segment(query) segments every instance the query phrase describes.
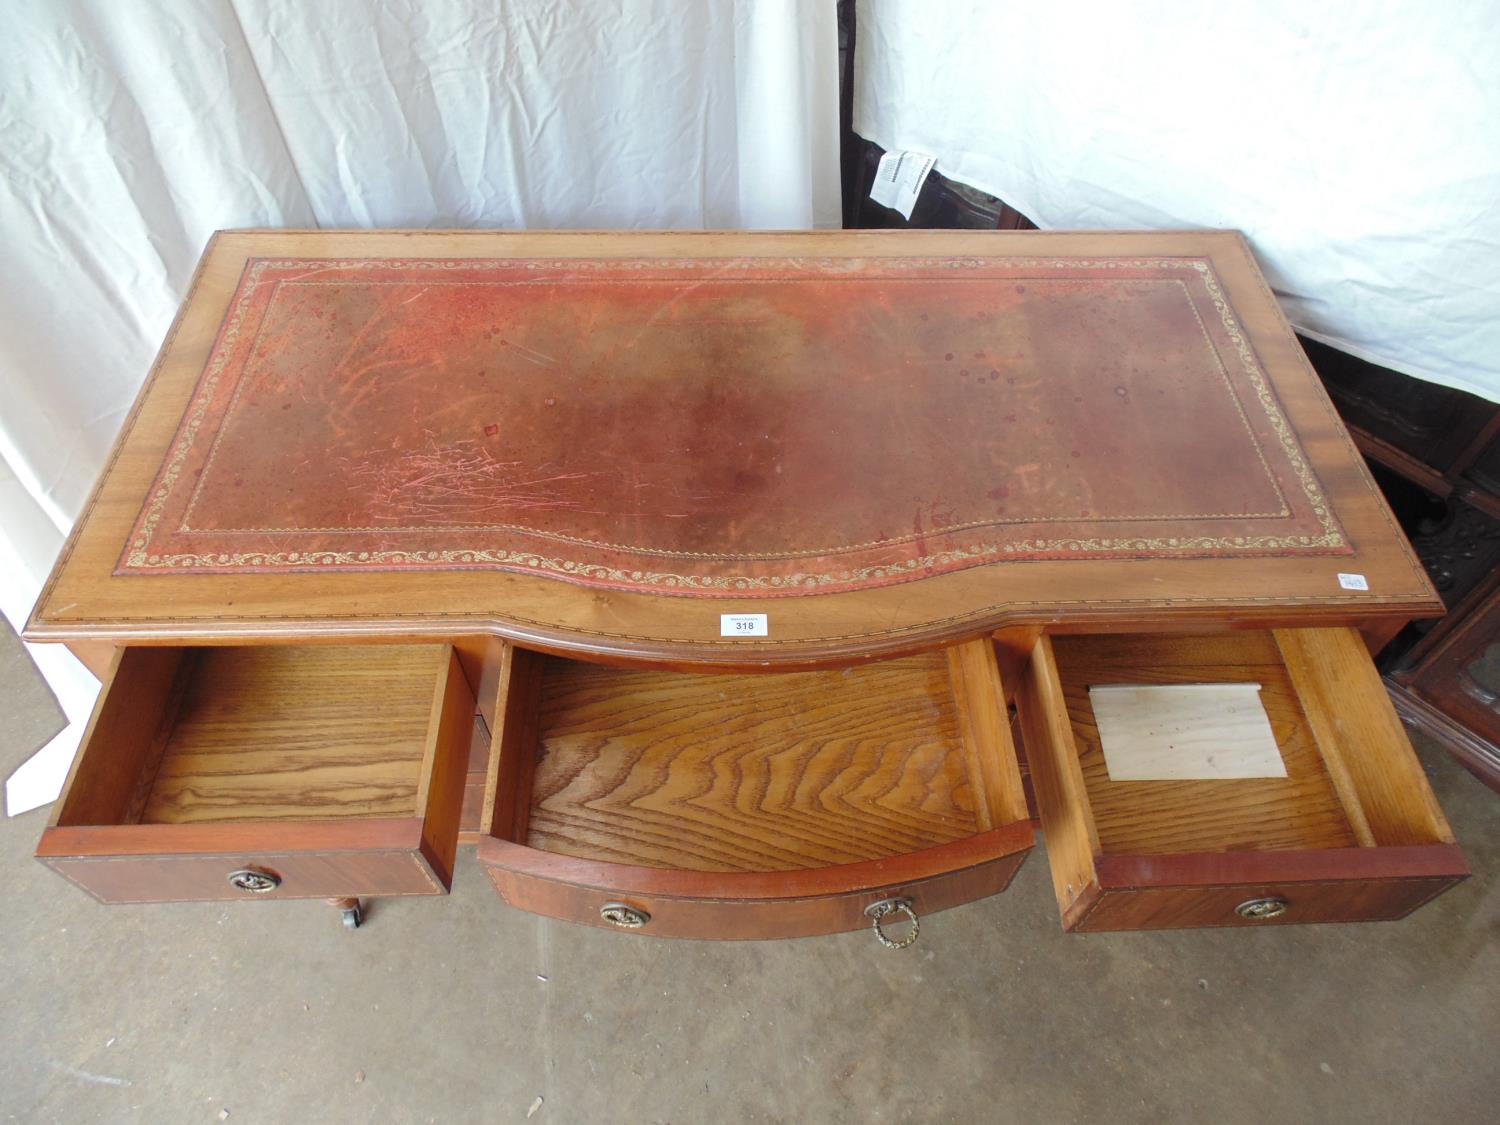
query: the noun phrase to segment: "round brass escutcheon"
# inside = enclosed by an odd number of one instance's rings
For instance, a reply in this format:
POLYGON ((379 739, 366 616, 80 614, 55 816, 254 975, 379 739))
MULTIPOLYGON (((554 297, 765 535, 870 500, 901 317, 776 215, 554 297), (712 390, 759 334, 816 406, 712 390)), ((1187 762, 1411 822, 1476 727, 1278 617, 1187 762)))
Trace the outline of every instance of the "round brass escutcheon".
POLYGON ((235 889, 249 893, 263 894, 275 890, 281 883, 281 877, 273 871, 260 868, 247 867, 233 871, 228 876, 228 881, 235 889))
POLYGON ((644 927, 651 919, 649 912, 618 902, 609 902, 600 907, 600 915, 603 920, 620 928, 635 929, 644 927))
POLYGON ((1274 896, 1248 900, 1238 905, 1235 909, 1236 915, 1249 920, 1267 920, 1282 916, 1291 904, 1284 898, 1274 896))

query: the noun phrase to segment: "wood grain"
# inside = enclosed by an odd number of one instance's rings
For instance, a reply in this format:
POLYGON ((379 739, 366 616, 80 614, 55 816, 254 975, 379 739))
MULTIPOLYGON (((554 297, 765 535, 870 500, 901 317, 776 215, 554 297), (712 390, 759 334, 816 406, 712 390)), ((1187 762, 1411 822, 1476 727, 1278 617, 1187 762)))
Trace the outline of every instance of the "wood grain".
MULTIPOLYGON (((599 909, 608 901, 621 900, 652 915, 648 925, 631 933, 656 937, 725 940, 772 940, 868 929, 871 921, 863 912, 869 904, 891 897, 908 898, 921 916, 999 893, 1007 887, 1029 850, 1029 841, 1020 845, 1006 829, 991 835, 1000 836, 999 853, 965 863, 956 850, 961 848, 978 853, 984 850, 983 836, 930 851, 941 854, 937 871, 919 875, 891 869, 894 865, 857 864, 802 873, 817 878, 807 894, 808 887, 781 886, 778 893, 760 894, 740 881, 754 876, 693 872, 655 873, 673 875, 680 888, 677 894, 642 886, 600 888, 586 884, 569 871, 560 879, 530 869, 524 856, 515 864, 487 860, 487 872, 501 899, 513 906, 537 914, 604 928, 599 909)), ((491 840, 481 846, 482 859, 498 841, 491 840)), ((530 850, 529 858, 546 855, 530 850)))
POLYGON ((1030 624, 997 630, 992 635, 996 654, 998 671, 1001 679, 1005 704, 1011 705, 1031 659, 1034 647, 1044 630, 1040 624, 1030 624))
POLYGON ((440 671, 433 688, 415 806, 423 820, 421 850, 445 887, 451 887, 457 843, 460 829, 469 751, 473 738, 476 715, 476 699, 455 650, 445 646, 440 653, 439 664, 446 657, 446 668, 440 671))
POLYGON ((869 924, 862 909, 888 893, 914 897, 922 910, 938 909, 1002 890, 1034 842, 989 641, 982 639, 963 649, 832 672, 793 673, 773 676, 689 675, 587 665, 516 649, 506 659, 494 711, 507 717, 490 753, 491 830, 479 839, 479 857, 504 900, 537 913, 598 926, 603 903, 622 898, 651 912, 650 935, 707 938, 772 938, 836 932, 869 924), (976 791, 997 827, 982 830, 976 791), (971 705, 977 718, 961 724, 958 713, 971 705))
POLYGON ((1357 842, 1274 641, 1268 633, 1239 632, 1206 638, 1139 635, 1055 638, 1054 644, 1060 680, 1103 854, 1145 854, 1246 849, 1250 850, 1343 847, 1357 842), (1261 700, 1280 746, 1287 778, 1114 782, 1109 776, 1088 694, 1090 684, 1179 684, 1209 682, 1261 684, 1261 700))
POLYGON ((1369 715, 1343 730, 1332 715, 1365 709, 1380 684, 1357 631, 1296 630, 1294 637, 1261 632, 1184 636, 1072 636, 1040 639, 1018 696, 1021 725, 1065 929, 1120 930, 1399 918, 1467 875, 1467 865, 1431 818, 1425 781, 1412 792, 1407 770, 1421 770, 1399 730, 1369 715), (1258 683, 1289 777, 1169 782, 1112 780, 1105 769, 1087 691, 1091 683, 1258 683), (1236 906, 1257 897, 1282 897, 1291 904, 1283 916, 1267 921, 1238 916, 1236 906), (1323 765, 1332 739, 1342 740, 1329 759, 1331 770, 1323 765))
MULTIPOLYGON (((1297 856, 1443 831, 1403 794, 1402 765, 1368 780, 1353 749, 1335 749, 1326 769, 1313 741, 1387 739, 1383 717, 1329 736, 1301 713, 1325 687, 1290 686, 1281 649, 1262 631, 1258 661, 1282 666, 1288 700, 1278 732, 1304 745, 1287 751, 1291 789, 1220 801, 1210 789, 1154 792, 1146 802, 1096 785, 1057 667, 1079 634, 1173 633, 1156 667, 1171 681, 1180 656, 1204 664, 1223 630, 1353 626, 1374 638, 1440 605, 1240 238, 1232 232, 1047 233, 286 232, 226 232, 215 237, 131 416, 31 618, 28 637, 89 645, 142 644, 117 665, 42 850, 52 862, 121 863, 135 894, 168 884, 168 861, 203 863, 192 893, 219 897, 220 861, 286 852, 340 855, 347 879, 407 878, 385 862, 422 872, 435 893, 449 833, 476 815, 450 811, 466 777, 456 757, 475 733, 452 716, 466 702, 439 647, 424 672, 384 662, 393 643, 454 645, 496 742, 485 757, 481 850, 508 849, 520 878, 558 878, 575 910, 585 879, 644 869, 706 901, 714 879, 812 880, 809 899, 836 894, 835 871, 885 864, 859 891, 916 879, 907 857, 943 853, 929 877, 1014 859, 1029 842, 1026 822, 1008 824, 985 856, 968 850, 988 823, 1016 814, 999 703, 1016 689, 1061 900, 1097 893, 1095 862, 1199 854, 1297 856), (1087 260, 1121 256, 1200 257, 1208 262, 1354 554, 1345 557, 1049 560, 987 565, 884 588, 810 597, 713 601, 593 589, 533 575, 497 571, 118 576, 113 569, 197 385, 234 288, 250 257, 360 258, 731 258, 1013 256, 1087 260), (720 638, 718 614, 773 610, 768 638, 720 638), (956 657, 929 650, 998 631, 995 673, 967 647, 956 657), (235 751, 235 738, 273 734, 273 750, 235 751), (1364 572, 1369 591, 1341 591, 1336 574, 1364 572), (887 682, 889 656, 926 670, 887 682), (236 646, 195 652, 178 668, 183 643, 236 646), (374 752, 347 753, 336 727, 374 752), (369 826, 398 824, 400 837, 368 833, 369 826), (564 653, 600 662, 596 667, 555 660, 564 653)), ((968 896, 1001 877, 997 866, 952 884, 968 896)), ((309 897, 371 893, 367 888, 320 885, 309 897)), ((1059 433, 1076 437, 1081 421, 1058 420, 1059 433)))
POLYGON ((322 899, 351 896, 408 896, 441 894, 445 887, 437 881, 418 850, 371 851, 324 854, 311 851, 248 858, 157 855, 110 859, 66 858, 42 862, 105 904, 203 901, 244 902, 280 899, 322 899), (283 881, 274 891, 261 895, 237 891, 227 883, 228 873, 246 864, 273 871, 283 881))
POLYGON ((391 646, 360 649, 289 646, 204 649, 198 654, 142 821, 152 823, 237 820, 310 819, 415 815, 440 657, 445 673, 449 654, 442 646, 391 646))
POLYGON ((480 833, 511 841, 524 841, 531 807, 532 779, 538 753, 537 735, 545 660, 542 655, 504 643, 494 685, 494 700, 490 708, 495 722, 486 775, 480 833))
POLYGON ((323 898, 335 895, 407 895, 444 893, 445 883, 422 850, 423 821, 417 818, 345 819, 308 822, 281 821, 48 827, 37 849, 38 859, 104 902, 206 901, 251 901, 263 898, 323 898), (283 879, 280 886, 262 897, 235 890, 227 881, 231 871, 249 866, 272 871, 283 879))
POLYGON ((661 867, 710 871, 777 871, 842 864, 904 853, 973 835, 979 828, 944 655, 935 653, 835 672, 793 673, 771 677, 688 675, 613 669, 548 658, 542 686, 540 740, 527 842, 535 848, 594 859, 661 867))
POLYGON ((1393 920, 1400 918, 1467 877, 1469 868, 1457 846, 1439 844, 1416 847, 1367 847, 1311 851, 1206 853, 1159 856, 1102 857, 1098 864, 1099 889, 1065 913, 1069 929, 1088 931, 1234 926, 1251 927, 1317 922, 1393 920), (1235 913, 1235 907, 1249 899, 1278 896, 1288 902, 1287 912, 1276 918, 1247 920, 1235 913))
POLYGON ((947 649, 950 680, 980 829, 985 830, 1028 819, 1029 814, 1010 731, 1010 723, 994 644, 985 637, 947 649))
POLYGON ((1452 834, 1377 672, 1373 667, 1358 634, 1348 629, 1277 630, 1274 636, 1331 773, 1339 782, 1346 806, 1358 808, 1376 845, 1452 843, 1452 834))
POLYGON ((1052 639, 1044 634, 1037 639, 1017 693, 1018 720, 1043 829, 1056 898, 1065 911, 1095 882, 1094 865, 1102 850, 1063 691, 1052 639))
POLYGON ((105 902, 251 899, 228 884, 228 873, 243 866, 270 868, 283 878, 269 898, 441 893, 450 885, 465 786, 468 751, 476 725, 475 701, 460 661, 451 645, 377 647, 126 648, 118 654, 62 796, 36 853, 42 860, 105 902))
POLYGON ((1354 877, 1347 875, 1324 883, 1298 884, 1275 882, 1208 888, 1144 887, 1121 892, 1105 892, 1068 928, 1080 932, 1123 931, 1188 928, 1258 928, 1292 924, 1399 920, 1460 881, 1457 877, 1413 878, 1354 877), (1234 913, 1238 904, 1261 897, 1284 897, 1290 904, 1285 913, 1275 918, 1247 920, 1234 913))
POLYGON ((66 647, 101 683, 106 679, 115 655, 115 646, 109 642, 78 639, 67 643, 66 647))
POLYGON ((144 775, 153 779, 165 747, 160 738, 166 712, 178 690, 176 686, 183 659, 183 650, 172 648, 134 650, 117 650, 102 682, 102 687, 63 789, 48 818, 51 825, 122 823, 145 800, 139 789, 144 775), (108 751, 91 749, 102 743, 108 744, 108 751))
POLYGON ((486 778, 491 751, 491 735, 482 715, 475 714, 472 722, 463 797, 460 814, 458 841, 460 845, 474 844, 478 842, 482 824, 487 818, 484 808, 486 778))

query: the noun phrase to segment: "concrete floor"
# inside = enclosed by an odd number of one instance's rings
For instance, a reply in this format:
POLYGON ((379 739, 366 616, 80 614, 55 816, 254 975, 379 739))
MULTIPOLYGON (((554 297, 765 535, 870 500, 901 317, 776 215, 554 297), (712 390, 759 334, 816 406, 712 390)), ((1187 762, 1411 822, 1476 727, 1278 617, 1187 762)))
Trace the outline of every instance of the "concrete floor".
MULTIPOLYGON (((0 986, 0 1114, 22 1122, 527 1122, 857 1122, 1477 1122, 1495 1122, 1500 1106, 1500 800, 1431 746, 1421 752, 1476 876, 1403 923, 1076 937, 1061 933, 1041 848, 1006 895, 924 919, 919 945, 900 953, 882 950, 867 933, 781 943, 688 943, 629 937, 532 917, 503 906, 465 853, 451 897, 377 901, 365 929, 346 934, 331 909, 315 903, 101 907, 30 858, 45 809, 0 823, 0 986)), ((59 726, 57 711, 13 636, 0 637, 0 766, 7 774, 59 726)))

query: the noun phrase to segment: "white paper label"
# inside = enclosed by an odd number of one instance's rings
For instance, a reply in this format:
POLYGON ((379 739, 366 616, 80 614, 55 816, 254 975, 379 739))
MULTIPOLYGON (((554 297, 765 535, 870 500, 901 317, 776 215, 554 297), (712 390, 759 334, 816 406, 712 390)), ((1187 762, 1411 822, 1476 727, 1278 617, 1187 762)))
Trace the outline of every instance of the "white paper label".
POLYGON ((881 156, 869 197, 880 204, 898 211, 904 218, 910 219, 916 201, 923 185, 935 163, 935 157, 913 151, 891 151, 881 156))
POLYGON ((1287 771, 1260 695, 1261 685, 1253 683, 1173 685, 1093 685, 1088 690, 1109 778, 1113 781, 1210 780, 1287 777, 1287 771))
POLYGON ((727 637, 734 636, 748 637, 759 636, 768 636, 768 615, 763 613, 756 614, 721 614, 721 636, 727 637))
POLYGON ((1363 574, 1344 573, 1337 574, 1339 584, 1343 589, 1366 591, 1370 588, 1366 578, 1363 574))

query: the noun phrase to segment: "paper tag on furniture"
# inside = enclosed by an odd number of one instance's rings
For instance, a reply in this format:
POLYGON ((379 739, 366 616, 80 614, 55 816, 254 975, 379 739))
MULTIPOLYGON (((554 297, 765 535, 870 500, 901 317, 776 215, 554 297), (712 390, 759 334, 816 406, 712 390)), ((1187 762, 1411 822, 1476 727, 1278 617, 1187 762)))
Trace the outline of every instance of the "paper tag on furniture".
POLYGON ((883 154, 879 162, 869 197, 875 202, 898 211, 904 218, 909 220, 920 192, 935 163, 935 157, 912 151, 893 151, 883 154))
POLYGON ((1127 684, 1090 686, 1089 694, 1110 779, 1114 781, 1149 780, 1203 780, 1287 777, 1286 769, 1260 697, 1260 685, 1253 683, 1225 684, 1143 685, 1127 684))

